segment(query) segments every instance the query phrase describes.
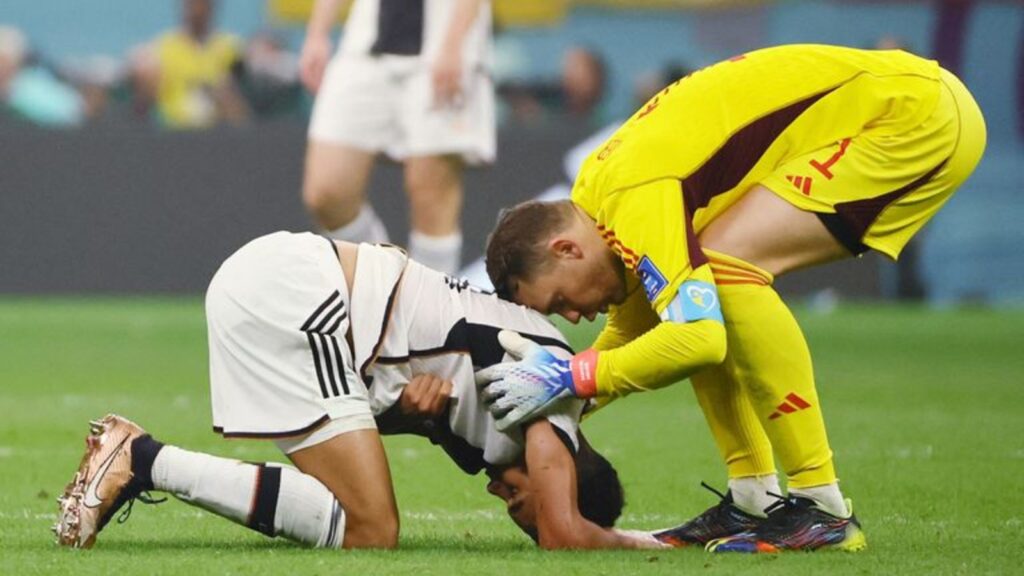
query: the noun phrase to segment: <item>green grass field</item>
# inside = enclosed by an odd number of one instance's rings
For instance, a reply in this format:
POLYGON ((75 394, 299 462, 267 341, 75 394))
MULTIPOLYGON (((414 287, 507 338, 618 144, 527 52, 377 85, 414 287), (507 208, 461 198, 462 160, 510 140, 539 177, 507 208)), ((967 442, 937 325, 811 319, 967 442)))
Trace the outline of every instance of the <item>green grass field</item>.
MULTIPOLYGON (((1000 574, 1024 572, 1024 311, 934 310, 895 307, 841 307, 829 315, 798 309, 814 354, 820 392, 841 477, 867 533, 870 548, 864 553, 795 554, 772 557, 713 556, 698 550, 599 553, 539 551, 505 519, 503 505, 485 492, 483 478, 465 476, 425 441, 413 437, 386 440, 402 514, 401 550, 390 552, 313 551, 267 538, 173 500, 159 506, 137 505, 128 523, 108 526, 92 552, 57 549, 50 533, 58 495, 78 464, 89 419, 115 410, 137 421, 165 442, 245 460, 281 459, 272 444, 223 440, 211 432, 207 392, 205 327, 199 299, 6 300, 0 302, 0 574, 418 574, 786 574, 1000 574)), ((649 529, 675 524, 713 504, 714 496, 699 487, 701 479, 721 487, 725 475, 688 385, 628 398, 584 424, 591 441, 617 465, 627 490, 627 509, 620 526, 649 529)), ((573 342, 586 345, 595 327, 571 327, 573 342)))

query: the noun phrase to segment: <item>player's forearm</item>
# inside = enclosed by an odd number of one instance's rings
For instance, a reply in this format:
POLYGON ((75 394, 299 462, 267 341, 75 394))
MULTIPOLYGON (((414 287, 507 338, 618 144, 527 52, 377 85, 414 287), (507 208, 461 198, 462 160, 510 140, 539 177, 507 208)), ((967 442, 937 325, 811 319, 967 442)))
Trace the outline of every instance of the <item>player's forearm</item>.
POLYGON ((479 15, 481 9, 481 5, 484 0, 456 0, 456 5, 445 36, 444 45, 445 49, 454 50, 461 50, 464 39, 479 15))
POLYGON ((726 350, 726 336, 724 326, 714 319, 686 323, 664 322, 642 336, 623 346, 600 353, 597 360, 596 381, 596 393, 598 397, 616 397, 637 391, 661 388, 685 378, 704 367, 720 363, 724 358, 726 350))
POLYGON ((307 36, 329 36, 334 20, 337 16, 342 5, 351 0, 317 0, 314 5, 310 18, 307 24, 307 36))
POLYGON ((578 471, 573 457, 569 449, 558 437, 553 425, 547 419, 540 419, 526 426, 525 433, 525 452, 526 468, 529 472, 536 513, 537 538, 539 546, 545 549, 577 549, 628 548, 635 547, 635 543, 623 535, 595 524, 582 515, 578 507, 577 478, 578 471))

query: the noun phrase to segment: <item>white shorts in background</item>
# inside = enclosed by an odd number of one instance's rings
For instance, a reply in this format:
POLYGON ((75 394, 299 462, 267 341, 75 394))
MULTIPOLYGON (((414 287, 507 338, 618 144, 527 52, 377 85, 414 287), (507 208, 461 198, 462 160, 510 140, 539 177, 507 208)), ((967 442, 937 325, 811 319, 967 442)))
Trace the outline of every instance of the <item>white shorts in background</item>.
POLYGON ((330 241, 314 234, 279 232, 252 240, 227 259, 213 277, 205 298, 208 328, 211 396, 214 429, 227 437, 276 437, 302 436, 331 420, 354 423, 347 430, 374 428, 365 385, 353 368, 352 353, 345 338, 350 326, 349 297, 341 265, 330 241))
POLYGON ((468 164, 488 163, 494 161, 496 148, 494 87, 487 71, 481 67, 465 71, 463 82, 463 97, 460 107, 434 107, 431 71, 421 58, 405 56, 371 56, 336 54, 328 65, 315 102, 308 134, 310 139, 319 142, 347 144, 370 152, 385 152, 398 162, 410 157, 456 154, 468 164))

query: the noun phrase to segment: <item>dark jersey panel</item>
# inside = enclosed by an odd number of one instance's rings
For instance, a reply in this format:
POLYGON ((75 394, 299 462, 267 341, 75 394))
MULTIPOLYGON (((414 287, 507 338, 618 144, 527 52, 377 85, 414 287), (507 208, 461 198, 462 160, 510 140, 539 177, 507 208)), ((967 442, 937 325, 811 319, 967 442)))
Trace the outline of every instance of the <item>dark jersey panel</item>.
POLYGON ((377 38, 370 50, 372 54, 417 55, 422 51, 424 24, 425 0, 379 0, 379 4, 377 38))
POLYGON ((449 423, 450 405, 438 418, 429 420, 403 414, 399 405, 395 404, 385 412, 375 418, 377 423, 379 433, 384 435, 410 434, 428 438, 432 444, 441 447, 457 466, 467 474, 474 475, 487 467, 483 449, 472 446, 468 441, 453 432, 449 423))

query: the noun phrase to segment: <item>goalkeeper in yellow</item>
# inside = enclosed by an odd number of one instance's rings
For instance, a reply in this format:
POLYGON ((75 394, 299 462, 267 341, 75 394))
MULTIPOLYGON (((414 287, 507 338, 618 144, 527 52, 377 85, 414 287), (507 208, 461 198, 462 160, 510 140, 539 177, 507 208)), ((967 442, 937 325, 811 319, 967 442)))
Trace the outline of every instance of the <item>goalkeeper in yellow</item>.
POLYGON ((818 45, 793 45, 754 51, 705 68, 672 84, 647 103, 586 160, 575 182, 570 202, 526 202, 502 213, 487 246, 487 268, 498 294, 546 313, 561 315, 573 322, 607 312, 607 324, 591 348, 562 363, 532 348, 519 355, 523 360, 491 368, 478 376, 502 428, 531 419, 562 396, 595 397, 603 403, 625 394, 658 388, 689 377, 728 470, 729 490, 720 503, 687 523, 658 536, 676 545, 701 544, 714 551, 769 552, 791 549, 861 549, 867 544, 848 501, 840 492, 805 339, 792 314, 771 286, 776 275, 875 249, 893 259, 973 171, 985 146, 985 126, 980 110, 962 83, 935 63, 900 51, 869 51, 818 45), (788 496, 781 496, 772 454, 788 476, 788 496))

